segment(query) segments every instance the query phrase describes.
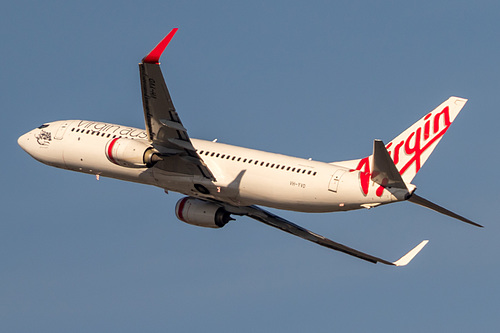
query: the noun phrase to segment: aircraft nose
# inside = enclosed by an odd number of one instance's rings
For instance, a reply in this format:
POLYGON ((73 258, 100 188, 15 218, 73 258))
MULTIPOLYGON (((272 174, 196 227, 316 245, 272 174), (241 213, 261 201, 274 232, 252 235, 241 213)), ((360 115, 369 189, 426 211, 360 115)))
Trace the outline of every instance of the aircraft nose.
POLYGON ((20 136, 17 141, 19 146, 25 151, 28 152, 28 147, 30 139, 28 133, 29 135, 29 132, 20 136))

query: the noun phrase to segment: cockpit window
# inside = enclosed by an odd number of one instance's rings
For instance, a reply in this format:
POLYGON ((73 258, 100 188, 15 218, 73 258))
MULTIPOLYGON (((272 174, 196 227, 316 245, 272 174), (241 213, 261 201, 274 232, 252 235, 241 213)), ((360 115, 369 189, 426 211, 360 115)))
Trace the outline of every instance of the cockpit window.
POLYGON ((44 124, 40 126, 39 125, 38 129, 42 129, 47 127, 50 125, 48 124, 44 124))

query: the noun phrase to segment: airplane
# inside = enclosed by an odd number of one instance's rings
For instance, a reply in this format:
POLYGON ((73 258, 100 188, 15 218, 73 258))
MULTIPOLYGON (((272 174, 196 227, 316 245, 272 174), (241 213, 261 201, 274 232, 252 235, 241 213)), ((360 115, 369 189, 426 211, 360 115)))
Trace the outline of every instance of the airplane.
POLYGON ((437 145, 467 101, 463 98, 451 97, 419 120, 387 144, 374 139, 372 155, 360 159, 334 162, 321 162, 209 141, 190 138, 173 104, 160 67, 159 59, 178 29, 174 28, 153 50, 144 57, 139 65, 145 124, 145 130, 122 125, 84 120, 65 120, 46 123, 19 137, 18 145, 36 160, 50 166, 89 174, 145 184, 187 195, 176 203, 175 212, 178 219, 189 224, 211 228, 221 228, 236 216, 245 216, 320 245, 370 262, 396 266, 406 266, 429 241, 424 240, 398 260, 391 262, 335 242, 289 221, 258 206, 292 211, 314 213, 367 209, 395 202, 407 201, 420 205, 478 227, 482 226, 415 194, 416 186, 410 183, 437 145))

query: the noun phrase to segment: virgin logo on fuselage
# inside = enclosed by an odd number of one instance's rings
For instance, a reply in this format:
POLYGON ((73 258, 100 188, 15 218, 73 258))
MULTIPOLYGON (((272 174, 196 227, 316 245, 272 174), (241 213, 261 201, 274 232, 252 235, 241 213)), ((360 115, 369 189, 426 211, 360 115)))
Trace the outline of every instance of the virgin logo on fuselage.
MULTIPOLYGON (((448 105, 440 112, 427 114, 422 121, 423 125, 410 133, 404 140, 399 141, 393 141, 385 146, 388 151, 399 171, 402 176, 411 166, 415 165, 415 174, 421 169, 421 161, 423 153, 445 134, 451 124, 448 105)), ((364 195, 368 195, 371 176, 370 163, 371 156, 361 159, 356 168, 360 173, 360 181, 361 189, 364 195)), ((379 186, 376 191, 376 195, 380 197, 383 194, 384 186, 379 186)))
POLYGON ((114 134, 122 136, 128 136, 132 138, 136 138, 145 139, 147 138, 147 134, 144 130, 112 124, 102 123, 90 121, 80 121, 76 127, 79 128, 83 127, 83 128, 97 131, 103 133, 107 133, 114 134))

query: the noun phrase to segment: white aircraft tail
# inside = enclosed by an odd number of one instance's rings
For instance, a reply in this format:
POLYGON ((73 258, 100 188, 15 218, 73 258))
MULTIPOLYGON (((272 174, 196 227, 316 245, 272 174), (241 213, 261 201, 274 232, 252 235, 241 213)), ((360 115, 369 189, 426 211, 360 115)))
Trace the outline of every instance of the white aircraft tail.
POLYGON ((467 101, 467 99, 456 97, 451 97, 418 121, 386 145, 386 147, 390 154, 403 179, 406 183, 410 183, 427 160, 467 101))
MULTIPOLYGON (((387 150, 403 179, 406 184, 410 183, 422 167, 467 101, 467 99, 456 97, 451 97, 427 114, 395 138, 385 146, 387 150)), ((338 162, 334 162, 331 164, 341 165, 367 173, 371 174, 370 166, 372 163, 373 155, 362 159, 338 162)))

